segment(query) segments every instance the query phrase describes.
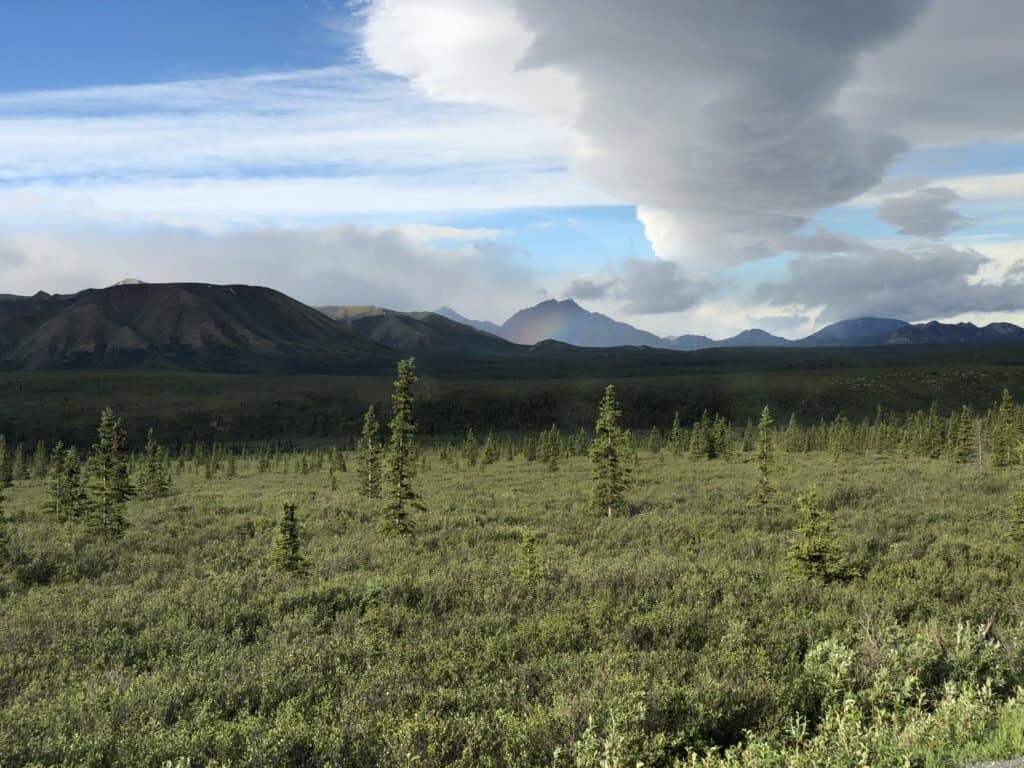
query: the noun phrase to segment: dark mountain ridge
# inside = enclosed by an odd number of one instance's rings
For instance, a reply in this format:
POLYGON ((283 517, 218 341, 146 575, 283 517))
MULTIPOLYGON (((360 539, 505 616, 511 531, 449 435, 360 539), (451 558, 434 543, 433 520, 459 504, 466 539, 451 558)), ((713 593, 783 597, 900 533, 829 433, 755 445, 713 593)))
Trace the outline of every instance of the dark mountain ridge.
POLYGON ((395 353, 273 289, 241 285, 224 286, 193 283, 125 285, 52 296, 46 294, 0 303, 0 369, 84 368, 177 368, 231 372, 337 371, 381 369, 395 359, 395 353))

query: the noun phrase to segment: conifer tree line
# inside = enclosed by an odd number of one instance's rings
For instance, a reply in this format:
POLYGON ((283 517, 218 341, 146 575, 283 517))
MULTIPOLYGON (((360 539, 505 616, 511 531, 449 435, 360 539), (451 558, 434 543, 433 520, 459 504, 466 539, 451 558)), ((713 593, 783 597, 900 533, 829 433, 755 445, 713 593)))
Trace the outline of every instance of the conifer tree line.
MULTIPOLYGON (((93 501, 102 496, 101 506, 110 511, 110 499, 124 500, 134 493, 144 500, 168 495, 174 475, 195 474, 209 479, 236 477, 244 464, 260 473, 301 474, 347 472, 346 450, 354 447, 356 467, 364 496, 382 498, 391 433, 385 435, 374 404, 364 414, 361 434, 353 442, 306 446, 282 441, 231 444, 195 442, 178 445, 173 451, 150 431, 141 452, 130 453, 122 424, 112 411, 102 413, 97 442, 86 452, 77 446, 13 443, 0 433, 0 488, 31 479, 47 481, 60 497, 50 500, 61 514, 75 501, 79 477, 93 501)), ((741 427, 706 409, 694 423, 685 426, 676 412, 670 423, 639 432, 622 428, 622 440, 626 454, 665 452, 697 459, 726 460, 743 454, 786 453, 825 452, 835 456, 874 453, 928 457, 962 463, 986 462, 998 467, 1024 464, 1024 408, 1005 390, 1000 400, 982 412, 966 405, 945 414, 936 406, 906 415, 878 408, 873 416, 854 424, 843 413, 830 420, 804 424, 795 413, 783 423, 748 422, 741 427)), ((554 473, 569 459, 588 456, 597 432, 589 430, 566 431, 556 424, 534 434, 499 434, 467 428, 459 441, 429 440, 441 461, 482 470, 494 463, 516 459, 539 463, 554 473)))

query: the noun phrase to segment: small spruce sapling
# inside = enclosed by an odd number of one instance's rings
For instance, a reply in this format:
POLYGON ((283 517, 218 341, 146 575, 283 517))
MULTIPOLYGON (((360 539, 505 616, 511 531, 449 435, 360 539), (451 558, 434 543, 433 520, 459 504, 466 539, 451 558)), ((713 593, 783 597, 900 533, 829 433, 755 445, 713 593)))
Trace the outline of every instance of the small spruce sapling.
POLYGON ((831 515, 823 508, 817 486, 811 486, 807 491, 799 496, 797 502, 801 520, 788 552, 789 565, 798 575, 825 583, 847 579, 856 574, 847 565, 836 536, 833 531, 831 515))

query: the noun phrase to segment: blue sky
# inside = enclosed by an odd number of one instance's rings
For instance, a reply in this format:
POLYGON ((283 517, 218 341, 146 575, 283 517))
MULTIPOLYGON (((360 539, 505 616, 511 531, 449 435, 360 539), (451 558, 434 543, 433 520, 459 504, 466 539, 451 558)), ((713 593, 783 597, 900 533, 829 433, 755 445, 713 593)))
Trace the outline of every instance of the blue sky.
POLYGON ((3 44, 0 48, 0 91, 67 89, 93 85, 134 84, 198 78, 206 76, 323 67, 339 61, 338 36, 328 24, 345 11, 315 0, 177 0, 171 2, 128 0, 103 0, 102 4, 75 0, 9 0, 2 9, 3 44))
POLYGON ((792 66, 787 50, 825 31, 784 24, 760 5, 724 20, 691 3, 654 2, 643 14, 603 5, 578 26, 529 0, 370 0, 354 3, 293 0, 156 2, 39 0, 4 3, 0 18, 0 292, 68 291, 125 278, 263 282, 315 303, 383 303, 407 310, 449 304, 469 315, 498 320, 534 299, 569 296, 585 285, 586 305, 662 333, 730 334, 757 323, 789 333, 805 332, 840 314, 901 313, 909 319, 1015 319, 1023 308, 1007 297, 1024 237, 1024 152, 1011 88, 996 76, 1018 65, 1011 6, 983 10, 966 26, 951 0, 928 0, 918 9, 860 18, 864 38, 828 48, 809 47, 803 78, 822 71, 823 100, 798 99, 783 85, 772 101, 745 96, 776 86, 764 73, 792 66), (765 43, 747 72, 728 51, 754 23, 765 43), (918 72, 950 34, 976 55, 933 61, 934 83, 918 72), (919 295, 947 262, 956 287, 943 302, 919 295), (828 274, 855 261, 865 265, 845 294, 830 288, 828 274), (960 80, 963 109, 954 109, 944 90, 960 80), (190 254, 174 256, 167 243, 189 243, 190 254), (715 51, 699 44, 710 35, 720 41, 715 51))

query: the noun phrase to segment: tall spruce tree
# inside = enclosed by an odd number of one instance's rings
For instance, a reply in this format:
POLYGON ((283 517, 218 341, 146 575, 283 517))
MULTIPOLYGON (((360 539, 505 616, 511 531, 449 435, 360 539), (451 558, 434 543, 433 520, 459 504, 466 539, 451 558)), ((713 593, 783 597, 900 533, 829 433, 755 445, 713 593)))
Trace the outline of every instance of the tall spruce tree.
POLYGON ((97 443, 92 447, 87 463, 90 493, 90 526, 97 532, 112 537, 121 537, 127 525, 123 510, 124 504, 134 493, 129 477, 129 466, 127 444, 127 434, 120 420, 108 407, 101 414, 97 443))
POLYGON ((357 448, 357 458, 361 493, 368 498, 379 498, 381 494, 381 458, 382 448, 380 438, 380 427, 372 404, 365 413, 362 432, 357 448))
POLYGON ((272 555, 273 564, 279 570, 299 576, 305 576, 308 571, 308 564, 301 552, 301 544, 299 524, 296 517, 297 505, 290 501, 283 504, 281 517, 278 524, 276 538, 272 555))
POLYGON ((416 423, 413 412, 414 404, 413 388, 416 382, 414 358, 409 358, 398 362, 398 376, 394 383, 392 398, 392 418, 390 424, 391 435, 385 470, 385 515, 381 526, 387 533, 408 534, 414 530, 414 522, 410 517, 410 509, 422 510, 423 506, 412 486, 416 470, 416 460, 415 443, 416 423))
POLYGON ((756 493, 756 501, 763 513, 767 514, 772 494, 774 490, 770 481, 770 474, 774 458, 775 449, 774 442, 774 422, 769 408, 766 404, 761 413, 757 429, 756 445, 758 466, 758 477, 756 493))
POLYGON ((619 425, 621 414, 613 385, 608 385, 600 405, 595 430, 595 435, 590 451, 593 473, 592 507, 597 513, 610 517, 627 512, 626 493, 630 485, 630 470, 627 451, 619 425))

